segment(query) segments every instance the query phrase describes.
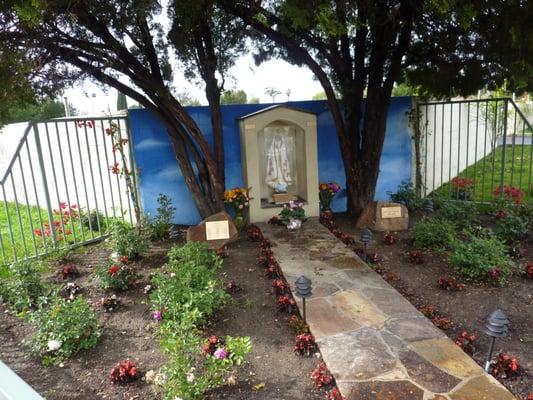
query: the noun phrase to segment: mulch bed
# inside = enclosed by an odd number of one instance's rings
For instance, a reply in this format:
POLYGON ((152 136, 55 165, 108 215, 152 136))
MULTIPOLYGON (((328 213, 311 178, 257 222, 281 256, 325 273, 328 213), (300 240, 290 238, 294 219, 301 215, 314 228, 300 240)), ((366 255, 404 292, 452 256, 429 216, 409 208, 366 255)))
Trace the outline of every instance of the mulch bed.
MULTIPOLYGON (((525 373, 515 379, 501 379, 502 383, 518 397, 524 400, 533 389, 533 281, 518 273, 510 277, 507 284, 501 287, 469 283, 446 262, 446 255, 424 251, 424 263, 419 265, 411 263, 408 258, 408 254, 411 249, 411 236, 409 231, 391 233, 398 238, 398 242, 392 245, 384 244, 383 238, 386 233, 374 232, 374 240, 369 246, 369 252, 377 252, 381 260, 374 268, 381 268, 381 272, 410 301, 417 306, 428 304, 435 306, 441 316, 451 319, 453 326, 444 332, 453 340, 464 330, 477 335, 477 350, 472 357, 483 367, 489 346, 489 339, 483 332, 487 315, 497 308, 501 308, 510 319, 510 331, 508 337, 497 340, 494 355, 501 351, 516 356, 525 373), (452 292, 440 289, 436 284, 439 277, 451 277, 466 285, 465 291, 452 292)), ((520 266, 520 272, 524 271, 525 266, 533 261, 533 234, 522 243, 523 255, 517 262, 520 266)), ((342 231, 352 234, 355 238, 359 238, 359 231, 354 226, 354 222, 345 214, 335 214, 334 220, 342 231)), ((410 227, 420 218, 420 215, 411 215, 410 227)))
MULTIPOLYGON (((60 366, 43 367, 38 358, 29 355, 21 342, 32 330, 31 325, 9 313, 4 305, 0 305, 0 358, 44 397, 50 400, 115 399, 157 399, 150 385, 141 380, 128 385, 111 385, 109 379, 109 371, 120 361, 128 358, 134 360, 143 374, 150 369, 155 370, 166 361, 150 326, 152 321, 144 288, 149 282, 149 274, 166 261, 165 255, 171 245, 170 241, 152 244, 149 254, 132 265, 141 276, 134 288, 117 294, 121 304, 118 310, 108 313, 98 310, 102 329, 102 335, 96 347, 87 351, 80 352, 60 366)), ((325 399, 325 394, 314 389, 310 377, 311 370, 319 363, 317 359, 300 357, 294 353, 294 333, 288 325, 288 315, 278 311, 271 286, 271 280, 264 277, 263 271, 257 264, 258 245, 243 238, 228 246, 228 255, 221 273, 225 282, 233 281, 243 289, 234 295, 234 301, 217 314, 206 329, 207 333, 220 335, 251 336, 253 349, 242 366, 238 369, 236 386, 223 387, 208 395, 208 399, 325 399)), ((84 296, 95 301, 105 295, 92 275, 95 269, 106 263, 109 255, 103 244, 83 248, 70 257, 72 262, 76 263, 81 273, 74 281, 84 289, 84 296)), ((55 274, 49 278, 57 282, 63 281, 55 274)))

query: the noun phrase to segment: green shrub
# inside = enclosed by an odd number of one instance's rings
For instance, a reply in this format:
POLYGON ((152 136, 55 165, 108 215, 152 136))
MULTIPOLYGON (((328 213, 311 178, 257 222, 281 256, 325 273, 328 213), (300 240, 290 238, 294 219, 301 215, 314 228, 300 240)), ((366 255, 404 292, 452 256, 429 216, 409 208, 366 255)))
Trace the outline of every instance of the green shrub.
POLYGON ((478 215, 478 210, 476 204, 472 202, 460 201, 444 201, 440 206, 437 211, 436 216, 440 218, 455 222, 459 226, 468 226, 475 222, 478 215))
POLYGON ((529 230, 529 221, 522 216, 515 214, 513 210, 507 210, 502 218, 497 218, 494 230, 501 240, 508 242, 524 238, 528 234, 529 230))
POLYGON ((420 209, 423 204, 423 200, 417 196, 412 183, 407 181, 402 181, 398 188, 397 192, 386 192, 389 196, 391 201, 405 205, 409 209, 420 209))
POLYGON ((55 296, 48 305, 43 305, 34 312, 31 318, 38 330, 29 340, 29 345, 34 353, 41 356, 45 365, 56 364, 83 349, 88 349, 95 346, 100 335, 97 316, 85 298, 80 297, 70 302, 55 296))
POLYGON ((119 263, 110 263, 109 265, 101 267, 97 271, 97 275, 101 283, 102 289, 127 290, 133 284, 136 278, 136 275, 132 268, 126 265, 119 263))
POLYGON ((144 235, 139 230, 124 222, 114 222, 111 235, 109 242, 109 248, 115 252, 120 256, 127 256, 130 260, 138 257, 148 250, 149 244, 144 235))
POLYGON ((96 232, 98 231, 100 226, 101 232, 105 232, 107 228, 107 222, 105 216, 101 212, 94 210, 88 212, 83 210, 81 213, 81 219, 82 225, 86 228, 96 232))
POLYGON ((450 248, 455 240, 455 229, 456 227, 454 223, 445 219, 424 217, 413 226, 413 233, 414 241, 413 246, 416 248, 424 248, 436 250, 444 250, 450 248))
POLYGON ((169 230, 172 226, 172 219, 176 210, 176 208, 172 206, 171 198, 163 194, 159 194, 157 201, 159 205, 157 209, 157 214, 155 218, 151 220, 149 224, 150 236, 152 240, 160 240, 168 238, 169 230))
POLYGON ((513 265, 511 258, 506 253, 506 245, 497 237, 492 235, 488 237, 478 237, 471 234, 467 234, 467 238, 465 242, 458 242, 455 246, 449 260, 451 264, 459 269, 462 274, 472 279, 479 280, 490 280, 492 271, 497 270, 497 274, 492 277, 492 279, 498 279, 500 283, 504 282, 513 265))
POLYGON ((5 269, 4 273, 5 277, 0 282, 0 295, 6 303, 10 304, 17 312, 27 311, 31 308, 37 305, 39 298, 46 295, 50 291, 50 287, 43 282, 41 274, 44 268, 41 262, 33 260, 25 260, 14 263, 10 267, 5 269))

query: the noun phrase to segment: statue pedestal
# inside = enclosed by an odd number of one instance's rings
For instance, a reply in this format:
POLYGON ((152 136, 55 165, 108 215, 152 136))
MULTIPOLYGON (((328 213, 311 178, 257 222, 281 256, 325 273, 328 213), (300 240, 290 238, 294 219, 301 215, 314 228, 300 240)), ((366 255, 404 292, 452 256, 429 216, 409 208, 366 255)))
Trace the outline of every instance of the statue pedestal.
POLYGON ((276 204, 283 204, 288 203, 291 201, 297 200, 297 196, 287 193, 273 193, 272 196, 273 202, 276 204))

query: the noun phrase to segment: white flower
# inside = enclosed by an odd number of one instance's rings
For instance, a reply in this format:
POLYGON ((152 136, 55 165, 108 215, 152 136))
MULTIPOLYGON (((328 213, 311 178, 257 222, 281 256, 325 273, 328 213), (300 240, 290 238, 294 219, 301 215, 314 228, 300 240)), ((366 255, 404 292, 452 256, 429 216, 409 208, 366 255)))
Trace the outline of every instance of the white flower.
POLYGON ((62 344, 62 342, 57 340, 52 340, 49 340, 47 344, 47 350, 48 352, 52 352, 57 350, 61 348, 62 344))
POLYGON ((173 271, 170 275, 171 278, 175 277, 176 275, 173 271))
POLYGON ((155 377, 154 378, 154 384, 159 386, 163 386, 166 382, 167 379, 166 378, 165 374, 161 373, 157 373, 155 377))
POLYGON ((155 371, 154 370, 150 370, 146 372, 145 376, 145 380, 147 383, 151 383, 155 381, 156 376, 157 376, 155 371))
POLYGON ((188 372, 186 379, 188 383, 192 383, 194 381, 195 377, 195 376, 191 371, 189 374, 188 372))
POLYGON ((115 262, 118 262, 120 257, 118 253, 116 252, 114 252, 110 254, 110 259, 115 262))

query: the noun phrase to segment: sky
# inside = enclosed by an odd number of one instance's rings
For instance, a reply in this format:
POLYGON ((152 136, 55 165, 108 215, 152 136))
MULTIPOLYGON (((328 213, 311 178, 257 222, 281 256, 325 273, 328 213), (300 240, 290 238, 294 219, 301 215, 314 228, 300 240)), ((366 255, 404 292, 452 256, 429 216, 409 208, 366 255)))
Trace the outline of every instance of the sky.
MULTIPOLYGON (((238 59, 231 73, 234 79, 226 81, 226 89, 242 89, 248 94, 248 98, 257 97, 263 102, 271 102, 272 98, 264 93, 266 88, 272 87, 283 93, 275 98, 277 102, 287 101, 286 90, 291 89, 290 100, 309 100, 316 94, 323 91, 319 83, 315 80, 311 71, 306 68, 294 66, 282 60, 272 60, 256 66, 251 55, 248 54, 238 59)), ((94 83, 86 81, 66 90, 65 95, 70 103, 74 105, 80 115, 95 115, 116 111, 117 90, 110 88, 106 91, 94 83)), ((197 86, 185 79, 179 69, 174 69, 174 84, 178 92, 186 91, 203 104, 207 104, 203 87, 197 86)))

